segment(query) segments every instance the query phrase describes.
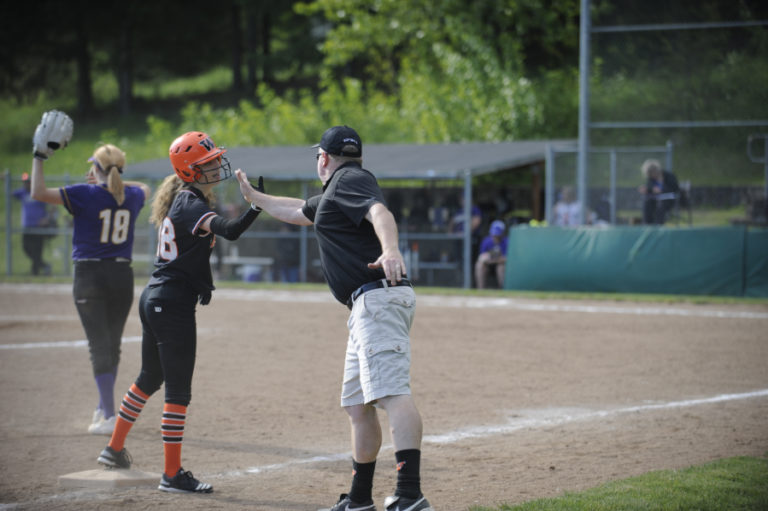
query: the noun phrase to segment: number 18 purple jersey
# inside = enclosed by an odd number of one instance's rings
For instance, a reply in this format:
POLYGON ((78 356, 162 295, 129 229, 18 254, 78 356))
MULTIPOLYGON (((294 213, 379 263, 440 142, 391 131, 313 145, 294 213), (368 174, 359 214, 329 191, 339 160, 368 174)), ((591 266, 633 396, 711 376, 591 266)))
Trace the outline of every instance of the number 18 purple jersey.
POLYGON ((72 259, 77 260, 83 259, 132 258, 135 222, 145 201, 144 192, 138 187, 125 185, 125 199, 122 205, 118 205, 112 195, 104 185, 88 184, 76 184, 63 187, 59 189, 65 208, 74 216, 74 225, 72 259))

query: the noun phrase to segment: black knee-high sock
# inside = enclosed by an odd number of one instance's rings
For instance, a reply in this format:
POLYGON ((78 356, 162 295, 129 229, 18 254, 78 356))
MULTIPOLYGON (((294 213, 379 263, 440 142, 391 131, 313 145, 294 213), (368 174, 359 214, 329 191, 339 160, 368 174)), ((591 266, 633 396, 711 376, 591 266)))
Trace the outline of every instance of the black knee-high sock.
POLYGON ((358 463, 353 458, 353 476, 351 488, 349 493, 349 497, 352 502, 362 504, 372 500, 372 487, 376 461, 368 463, 358 463))
POLYGON ((421 496, 420 481, 420 455, 421 453, 419 449, 408 449, 399 451, 395 453, 397 464, 397 485, 395 495, 414 499, 421 496))

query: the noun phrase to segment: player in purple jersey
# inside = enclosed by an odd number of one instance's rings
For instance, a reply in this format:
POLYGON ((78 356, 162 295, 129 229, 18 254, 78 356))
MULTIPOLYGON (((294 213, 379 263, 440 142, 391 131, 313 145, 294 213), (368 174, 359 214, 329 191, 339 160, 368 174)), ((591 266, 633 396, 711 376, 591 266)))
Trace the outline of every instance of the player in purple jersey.
POLYGON ((144 183, 122 180, 121 175, 125 165, 125 153, 114 145, 106 144, 99 147, 88 160, 91 164, 86 176, 87 183, 70 185, 59 188, 47 188, 44 179, 42 157, 34 156, 32 172, 32 197, 43 202, 63 205, 74 218, 73 246, 74 276, 73 292, 75 304, 88 340, 93 373, 99 396, 99 402, 87 431, 93 434, 110 435, 116 421, 114 402, 114 385, 119 363, 122 333, 133 301, 134 278, 131 264, 135 222, 150 192, 150 188, 144 183))
MULTIPOLYGON (((160 186, 153 200, 150 221, 158 226, 158 244, 153 273, 141 296, 139 310, 143 330, 141 371, 123 399, 111 440, 101 453, 98 462, 112 468, 130 468, 131 460, 124 446, 127 435, 150 396, 165 383, 165 400, 161 425, 165 464, 159 487, 161 491, 181 493, 210 493, 213 489, 210 484, 200 482, 181 467, 181 449, 188 405, 191 399, 191 385, 196 353, 196 304, 209 304, 213 287, 210 259, 217 234, 229 240, 236 240, 253 222, 261 210, 252 206, 238 218, 229 220, 216 214, 212 206, 213 188, 221 181, 231 176, 230 164, 224 156, 225 149, 216 146, 207 134, 200 132, 189 132, 177 138, 170 146, 169 157, 175 173, 167 177, 160 186)), ((259 189, 264 189, 260 178, 259 189)))

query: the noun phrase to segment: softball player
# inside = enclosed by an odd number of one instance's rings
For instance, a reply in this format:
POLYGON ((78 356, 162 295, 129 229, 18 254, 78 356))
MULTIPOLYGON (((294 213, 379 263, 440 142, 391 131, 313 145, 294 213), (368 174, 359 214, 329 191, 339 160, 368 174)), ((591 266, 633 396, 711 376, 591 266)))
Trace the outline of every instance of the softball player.
POLYGON ((395 494, 384 501, 386 511, 434 511, 420 490, 420 471, 422 420, 410 394, 410 330, 415 311, 415 292, 406 277, 405 263, 398 247, 397 227, 392 214, 384 204, 383 194, 373 174, 362 168, 362 143, 356 131, 348 126, 334 126, 323 134, 317 154, 317 174, 323 184, 323 193, 306 200, 271 196, 253 190, 242 170, 236 172, 244 197, 268 211, 271 215, 285 222, 301 225, 314 225, 324 274, 334 297, 350 309, 347 347, 341 403, 349 416, 352 429, 353 473, 351 488, 348 494, 342 494, 334 506, 323 511, 375 511, 371 493, 377 455, 381 447, 382 435, 376 407, 386 410, 392 432, 397 470, 397 483, 395 494))
POLYGON ((117 422, 109 444, 98 457, 98 462, 112 468, 130 468, 131 459, 124 445, 127 436, 149 397, 165 382, 165 401, 161 424, 165 464, 159 487, 162 491, 182 493, 211 493, 212 485, 199 481, 181 467, 181 449, 188 405, 191 399, 191 385, 196 353, 196 304, 208 305, 214 288, 210 262, 216 234, 235 241, 248 228, 261 211, 253 206, 237 219, 228 220, 216 214, 211 205, 214 186, 231 175, 229 162, 224 156, 225 150, 216 146, 207 134, 200 132, 189 132, 177 138, 170 146, 170 160, 175 173, 164 180, 153 199, 150 221, 158 226, 158 242, 153 274, 141 296, 139 310, 143 330, 141 371, 122 401, 117 422))
POLYGON ((87 183, 71 185, 59 188, 46 188, 43 173, 44 154, 35 154, 32 171, 32 198, 52 204, 62 204, 74 219, 73 245, 74 277, 73 293, 75 304, 87 337, 93 372, 99 396, 99 402, 87 431, 93 434, 111 435, 116 421, 114 406, 114 385, 120 359, 122 334, 133 300, 134 280, 131 262, 136 218, 150 193, 150 188, 145 184, 137 182, 123 182, 120 176, 125 165, 125 153, 114 145, 106 144, 98 148, 90 159, 91 165, 87 173, 87 183))

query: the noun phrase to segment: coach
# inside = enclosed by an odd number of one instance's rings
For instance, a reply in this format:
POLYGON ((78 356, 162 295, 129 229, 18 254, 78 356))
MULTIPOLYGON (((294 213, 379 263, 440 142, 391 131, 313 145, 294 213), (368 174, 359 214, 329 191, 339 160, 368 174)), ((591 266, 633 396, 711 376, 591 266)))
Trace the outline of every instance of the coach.
POLYGON ((394 496, 387 498, 384 504, 387 511, 426 511, 432 509, 420 490, 420 450, 422 435, 422 420, 410 393, 410 332, 415 310, 415 292, 406 277, 406 267, 398 246, 398 231, 393 215, 384 204, 383 194, 373 174, 362 168, 362 145, 358 132, 347 126, 335 126, 325 131, 317 148, 317 174, 323 184, 323 192, 307 200, 267 195, 253 189, 243 171, 236 171, 241 191, 246 199, 281 221, 299 225, 314 225, 324 274, 334 297, 351 310, 348 322, 349 333, 340 403, 349 414, 352 431, 353 475, 350 493, 342 495, 330 511, 353 509, 370 511, 375 509, 372 499, 372 485, 376 459, 383 441, 376 406, 386 411, 392 433, 397 465, 397 484, 394 496))

